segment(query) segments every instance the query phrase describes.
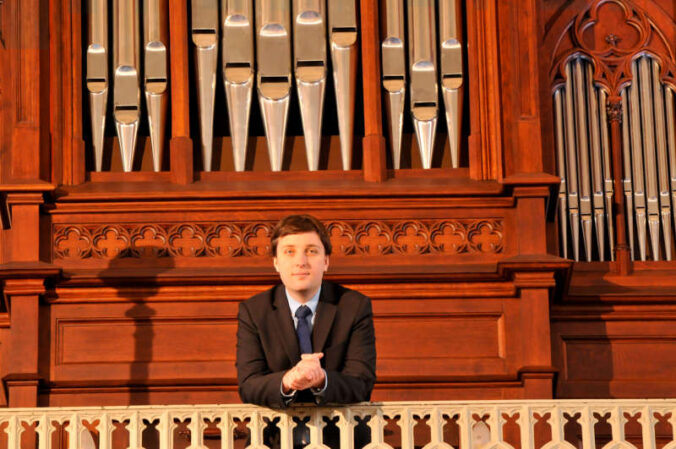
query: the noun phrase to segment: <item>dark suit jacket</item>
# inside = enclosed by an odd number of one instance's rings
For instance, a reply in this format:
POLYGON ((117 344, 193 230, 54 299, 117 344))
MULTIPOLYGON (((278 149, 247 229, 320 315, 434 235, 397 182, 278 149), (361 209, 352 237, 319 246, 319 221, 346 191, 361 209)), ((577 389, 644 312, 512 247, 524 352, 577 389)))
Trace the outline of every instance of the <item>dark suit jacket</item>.
MULTIPOLYGON (((375 339, 370 299, 360 293, 329 282, 323 282, 312 332, 313 351, 325 353, 320 363, 327 373, 328 383, 324 394, 316 397, 317 403, 351 403, 368 401, 375 381, 375 366, 376 362, 375 339)), ((237 347, 237 365, 239 393, 243 402, 278 408, 285 407, 280 391, 282 376, 301 359, 293 321, 283 285, 279 285, 257 295, 240 304, 238 316, 237 347)), ((295 395, 298 401, 315 399, 308 389, 295 395)))

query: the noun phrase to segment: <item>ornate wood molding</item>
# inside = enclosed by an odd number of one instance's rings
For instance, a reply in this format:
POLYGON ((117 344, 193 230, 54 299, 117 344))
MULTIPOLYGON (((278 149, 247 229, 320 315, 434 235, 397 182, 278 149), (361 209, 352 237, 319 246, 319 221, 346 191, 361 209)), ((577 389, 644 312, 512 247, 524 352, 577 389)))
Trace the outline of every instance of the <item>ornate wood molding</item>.
MULTIPOLYGON (((53 231, 53 259, 86 259, 184 257, 268 257, 270 253, 270 236, 274 222, 212 222, 205 223, 124 223, 103 225, 73 224, 55 225, 53 231)), ((334 256, 429 255, 497 254, 502 253, 504 239, 503 220, 496 218, 476 219, 331 221, 326 223, 334 249, 334 256)))
POLYGON ((581 54, 589 58, 594 66, 594 80, 605 88, 612 95, 619 95, 623 87, 632 80, 631 66, 632 60, 641 53, 650 53, 658 59, 661 69, 661 78, 673 85, 676 81, 676 59, 674 51, 674 45, 652 17, 630 0, 594 0, 572 20, 568 22, 559 36, 550 36, 557 41, 552 54, 550 77, 555 89, 565 78, 565 66, 570 57, 581 54))

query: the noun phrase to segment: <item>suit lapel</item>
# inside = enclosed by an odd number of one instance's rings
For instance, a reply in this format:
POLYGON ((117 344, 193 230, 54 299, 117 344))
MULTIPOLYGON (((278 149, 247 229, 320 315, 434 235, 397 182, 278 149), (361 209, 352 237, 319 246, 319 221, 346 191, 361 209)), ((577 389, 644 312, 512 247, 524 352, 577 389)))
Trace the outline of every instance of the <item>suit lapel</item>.
POLYGON ((300 352, 293 322, 283 286, 279 286, 275 289, 273 303, 275 309, 271 316, 274 322, 269 324, 269 328, 275 329, 282 344, 292 365, 295 365, 300 358, 300 352))
POLYGON ((314 324, 313 326, 312 339, 313 352, 323 352, 324 348, 334 320, 337 308, 335 302, 332 286, 324 283, 322 286, 314 324))

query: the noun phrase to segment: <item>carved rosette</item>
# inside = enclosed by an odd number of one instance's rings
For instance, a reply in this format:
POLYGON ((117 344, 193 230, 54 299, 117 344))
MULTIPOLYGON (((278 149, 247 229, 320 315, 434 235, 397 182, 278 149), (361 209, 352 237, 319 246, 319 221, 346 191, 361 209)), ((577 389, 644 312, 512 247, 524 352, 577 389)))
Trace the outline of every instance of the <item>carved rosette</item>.
MULTIPOLYGON (((274 222, 231 222, 227 223, 113 224, 109 225, 61 224, 54 226, 53 241, 53 259, 58 260, 79 260, 88 259, 184 257, 191 258, 258 258, 269 257, 271 253, 270 238, 274 222)), ((501 254, 504 247, 503 220, 498 218, 478 219, 462 219, 408 220, 338 220, 325 222, 332 243, 334 255, 340 257, 359 257, 405 255, 417 256, 430 255, 501 254)))
POLYGON ((214 257, 222 256, 231 257, 237 257, 242 254, 244 247, 244 242, 242 229, 237 226, 230 224, 219 224, 210 227, 207 231, 206 250, 208 255, 214 257))
POLYGON ((133 230, 131 234, 131 251, 132 257, 142 258, 145 257, 162 257, 168 255, 168 239, 166 231, 161 227, 150 225, 144 225, 133 230))
POLYGON ((94 255, 103 258, 109 258, 124 257, 129 251, 131 247, 131 241, 129 233, 127 229, 120 225, 106 225, 95 230, 92 234, 92 251, 94 255))
POLYGON ((333 221, 325 224, 332 244, 334 254, 349 255, 355 254, 356 248, 355 236, 354 231, 351 225, 342 221, 333 221))
POLYGON ((384 222, 368 221, 370 222, 364 222, 358 225, 355 231, 355 239, 357 243, 357 253, 367 255, 389 255, 392 251, 392 232, 389 226, 384 222))
POLYGON ((267 256, 271 255, 271 244, 270 239, 274 223, 255 223, 247 225, 243 228, 243 243, 244 241, 243 251, 245 255, 250 257, 261 256, 267 256))
POLYGON ((502 252, 503 238, 502 223, 500 222, 485 220, 481 220, 471 224, 468 229, 468 241, 469 247, 473 249, 473 252, 490 253, 497 253, 502 252))
POLYGON ((182 224, 171 227, 168 232, 168 250, 171 256, 201 257, 205 255, 206 238, 204 231, 201 226, 194 224, 182 224))
POLYGON ((58 227, 53 235, 53 250, 54 258, 59 259, 86 259, 92 257, 92 238, 90 233, 86 226, 65 226, 63 227, 58 227))
POLYGON ((610 96, 619 95, 621 91, 632 79, 631 64, 634 58, 645 53, 651 53, 660 63, 661 71, 660 78, 676 87, 676 60, 674 54, 674 45, 656 25, 654 20, 647 15, 645 11, 630 0, 595 0, 573 18, 561 17, 561 20, 568 20, 561 35, 547 37, 556 41, 552 57, 550 77, 555 90, 565 79, 565 67, 570 58, 582 55, 590 60, 594 69, 593 80, 606 89, 610 96))
POLYGON ((431 228, 430 241, 433 252, 449 254, 460 254, 469 252, 467 233, 467 227, 457 221, 445 221, 434 224, 431 228))
POLYGON ((429 253, 430 239, 430 233, 428 228, 418 221, 407 221, 396 224, 393 229, 392 235, 393 247, 394 251, 398 253, 415 255, 416 254, 424 254, 429 253))

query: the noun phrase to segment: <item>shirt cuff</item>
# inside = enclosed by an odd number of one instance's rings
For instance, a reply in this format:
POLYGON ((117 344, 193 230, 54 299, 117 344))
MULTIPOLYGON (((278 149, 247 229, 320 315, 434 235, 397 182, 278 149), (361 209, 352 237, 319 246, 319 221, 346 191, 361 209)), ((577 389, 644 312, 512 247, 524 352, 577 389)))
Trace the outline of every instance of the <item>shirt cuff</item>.
POLYGON ((284 383, 280 383, 280 392, 283 402, 285 405, 289 405, 295 398, 297 391, 298 390, 293 390, 289 393, 288 394, 284 393, 283 384, 284 383))
POLYGON ((328 376, 325 370, 323 370, 325 378, 325 380, 324 384, 322 388, 312 388, 311 390, 314 396, 319 396, 323 395, 326 390, 328 383, 328 376))

